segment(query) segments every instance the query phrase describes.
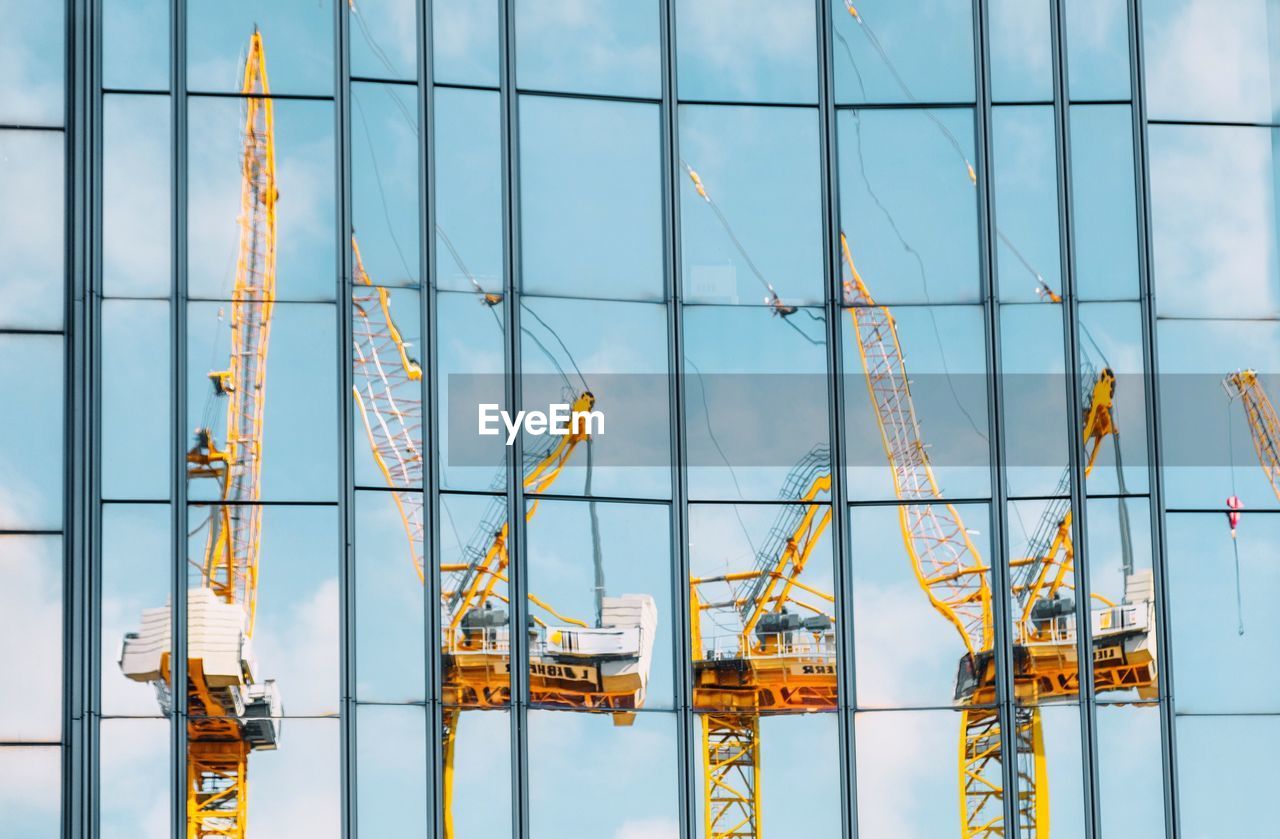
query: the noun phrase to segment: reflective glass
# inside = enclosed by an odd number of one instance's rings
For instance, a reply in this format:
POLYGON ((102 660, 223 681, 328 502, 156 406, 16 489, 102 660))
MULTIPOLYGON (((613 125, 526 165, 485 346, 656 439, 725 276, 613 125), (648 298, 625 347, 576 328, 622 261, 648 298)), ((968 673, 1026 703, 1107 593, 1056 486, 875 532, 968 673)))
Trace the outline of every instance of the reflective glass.
POLYGON ((806 0, 676 0, 678 89, 681 100, 721 100, 767 102, 815 102, 817 94, 814 5, 806 0))
POLYGON ((659 3, 655 0, 632 3, 565 2, 561 0, 520 0, 516 4, 517 73, 520 86, 525 89, 658 97, 660 84, 659 3))
POLYGON ((0 125, 25 125, 60 126, 64 124, 65 58, 65 4, 32 4, 6 0, 0 8, 5 25, 0 33, 0 56, 4 56, 0 76, 0 125))
POLYGON ((990 32, 992 95, 995 102, 1037 101, 1046 102, 1052 100, 1051 0, 993 0, 987 6, 990 32))
POLYGON ((1159 681, 1163 663, 1158 652, 1157 620, 1148 499, 1142 498, 1090 499, 1087 505, 1087 528, 1086 543, 1091 591, 1090 602, 1095 688, 1099 702, 1122 703, 1156 699, 1161 688, 1159 681))
POLYGON ((63 482, 64 352, 62 336, 0 333, 0 393, 6 394, 0 408, 0 530, 58 530, 63 520, 63 482))
POLYGON ((428 803, 434 799, 426 794, 427 754, 427 709, 421 706, 380 706, 362 705, 357 709, 356 766, 356 805, 359 833, 363 836, 428 836, 428 803))
POLYGON ((106 95, 103 101, 103 199, 102 284, 107 296, 164 297, 171 293, 172 263, 170 245, 171 223, 171 102, 168 96, 140 96, 106 95))
POLYGON ((501 293, 504 283, 500 127, 500 104, 498 95, 492 92, 438 88, 435 92, 435 194, 437 219, 434 238, 437 281, 441 289, 501 293))
MULTIPOLYGON (((0 130, 0 262, 5 266, 0 272, 0 328, 59 329, 63 322, 65 272, 63 167, 65 135, 61 132, 0 130)), ((0 126, 6 122, 0 114, 0 126)))
POLYGON ((1046 296, 1045 286, 1057 294, 1062 292, 1059 240, 1054 114, 1052 108, 1036 106, 1007 106, 993 109, 994 179, 996 218, 998 284, 1000 299, 1005 302, 1026 302, 1039 300, 1046 296))
POLYGON ((585 834, 653 839, 675 839, 680 835, 678 821, 677 730, 673 713, 641 713, 625 728, 611 722, 607 715, 549 711, 529 711, 528 718, 530 837, 548 839, 585 834))
POLYGON ((973 45, 973 10, 969 0, 922 0, 909 6, 890 0, 866 0, 854 3, 832 0, 836 94, 837 102, 972 102, 974 98, 973 45))
POLYGON ((1118 493, 1125 495, 1146 491, 1148 483, 1147 415, 1145 366, 1140 306, 1136 303, 1081 303, 1077 310, 1081 410, 1085 412, 1077 429, 1085 443, 1086 488, 1089 494, 1118 493), (1116 376, 1113 384, 1106 384, 1107 369, 1116 376), (1093 460, 1093 468, 1088 468, 1089 459, 1093 460))
POLYGON ((435 83, 451 83, 498 86, 499 5, 491 0, 436 0, 432 2, 433 76, 435 83))
MULTIPOLYGON (((857 766, 857 811, 859 835, 873 837, 896 837, 900 836, 945 837, 961 835, 959 820, 961 809, 955 756, 959 753, 958 743, 964 732, 961 715, 950 710, 900 712, 864 712, 854 716, 857 766)), ((1001 771, 997 760, 984 765, 984 776, 1001 771)), ((985 820, 998 817, 995 810, 982 810, 985 820)), ((997 798, 988 806, 998 808, 997 798)))
MULTIPOLYGON (((332 105, 328 102, 269 100, 273 111, 275 178, 277 192, 275 244, 276 294, 279 300, 334 300, 336 279, 334 149, 332 105)), ((227 299, 235 285, 242 229, 244 132, 246 121, 246 100, 238 97, 192 97, 189 101, 188 214, 189 243, 188 262, 190 296, 195 298, 227 299)))
POLYGON ((625 725, 631 709, 673 708, 672 664, 671 543, 667 505, 540 500, 527 502, 528 583, 535 626, 531 633, 530 659, 531 703, 553 708, 617 710, 613 725, 625 725), (600 653, 608 643, 608 655, 600 653))
POLYGON ((61 796, 61 750, 58 746, 35 747, 20 747, 0 746, 0 805, 5 815, 5 830, 13 835, 33 839, 55 839, 60 836, 61 796))
POLYGON ((373 283, 380 285, 417 285, 420 276, 419 239, 418 161, 420 136, 417 119, 417 88, 405 85, 352 83, 352 200, 353 238, 359 251, 362 266, 373 283))
POLYGON ((351 71, 354 76, 383 79, 412 80, 417 78, 416 62, 418 21, 416 11, 417 4, 412 0, 363 0, 350 4, 351 37, 351 71))
POLYGON ((1001 385, 1004 397, 1003 406, 1004 442, 1007 466, 1008 493, 1014 497, 1060 495, 1068 491, 1061 481, 1068 462, 1069 434, 1074 433, 1068 419, 1061 305, 1046 303, 1008 304, 1001 307, 1001 385))
POLYGON ((423 556, 425 517, 422 492, 356 492, 355 518, 356 568, 354 584, 356 608, 355 647, 357 695, 362 701, 421 702, 426 698, 425 602, 423 556))
MULTIPOLYGON (((1085 836, 1083 767, 1081 754, 1080 709, 1078 705, 1041 706, 1033 710, 1019 709, 1016 714, 1034 714, 1039 720, 1043 773, 1038 779, 1034 772, 1035 756, 1034 741, 1023 736, 1017 740, 1019 794, 1033 797, 1037 806, 1047 804, 1048 824, 1042 828, 1051 836, 1085 836)), ((1035 836, 1024 822, 1021 837, 1035 836)))
POLYGON ((170 303, 162 300, 106 300, 101 304, 101 464, 102 496, 108 499, 167 500, 172 476, 172 424, 169 410, 172 377, 169 339, 171 327, 170 303))
MULTIPOLYGON (((440 618, 442 655, 443 703, 461 710, 485 710, 510 705, 510 605, 508 585, 511 558, 508 542, 507 504, 504 496, 442 495, 439 502, 442 527, 440 555, 440 618)), ((484 718, 490 714, 465 714, 484 718)))
POLYGON ((1074 106, 1070 109, 1072 214, 1075 255, 1075 287, 1077 296, 1083 300, 1137 299, 1139 293, 1137 228, 1131 111, 1128 106, 1074 106))
POLYGON ((99 742, 98 793, 101 803, 99 828, 102 839, 167 839, 169 835, 171 793, 170 772, 170 723, 166 720, 103 719, 99 726, 99 742))
POLYGON ((680 108, 680 197, 682 280, 686 302, 766 304, 777 296, 788 305, 822 302, 823 276, 817 112, 809 109, 706 106, 688 106, 680 108))
POLYGON ((283 721, 288 737, 278 750, 257 751, 249 758, 252 795, 248 803, 247 823, 250 830, 273 836, 288 836, 297 831, 315 839, 336 839, 341 836, 341 787, 339 723, 337 719, 292 719, 283 721))
MULTIPOLYGON (((243 65, 250 37, 255 33, 261 34, 270 72, 271 92, 278 94, 331 94, 333 85, 334 21, 333 0, 290 0, 265 6, 252 0, 230 0, 217 4, 193 4, 187 13, 187 69, 189 90, 200 92, 240 92, 243 75, 243 65)), ((197 137, 193 124, 190 136, 197 137)))
POLYGON ((1154 125, 1149 128, 1153 272, 1157 311, 1161 316, 1200 317, 1274 318, 1280 316, 1280 249, 1277 244, 1276 131, 1260 128, 1154 125))
POLYGON ((63 633, 63 539, 58 536, 2 534, 0 538, 0 574, 6 582, 0 596, 0 631, 11 640, 0 653, 0 666, 7 672, 22 677, 0 695, 0 742, 57 741, 62 730, 62 670, 61 666, 63 633))
POLYGON ((1151 0, 1142 4, 1146 88, 1150 118, 1183 118, 1228 121, 1273 122, 1280 111, 1280 102, 1273 82, 1277 69, 1274 0, 1230 0, 1224 3, 1207 0, 1151 0))
POLYGON ((352 302, 353 334, 353 395, 355 420, 352 425, 356 486, 371 488, 423 489, 426 458, 423 440, 423 347, 421 337, 420 293, 415 290, 372 287, 361 282, 368 275, 357 273, 352 302))
POLYGON ((501 302, 490 303, 478 293, 441 292, 437 296, 437 333, 434 340, 437 357, 437 409, 441 418, 454 418, 461 426, 458 443, 454 443, 449 421, 439 422, 440 481, 443 489, 501 491, 505 487, 503 470, 508 453, 503 436, 477 437, 470 407, 484 403, 506 405, 503 375, 505 368, 503 333, 505 318, 501 302))
POLYGON ((970 173, 974 157, 972 112, 968 109, 950 108, 933 110, 846 110, 838 114, 841 228, 847 239, 848 252, 842 254, 846 263, 852 260, 877 303, 946 303, 979 301, 977 194, 970 173))
POLYGON ((164 0, 105 0, 101 5, 102 23, 102 63, 103 85, 108 88, 144 90, 168 90, 170 77, 169 58, 170 25, 169 18, 169 3, 164 0))
MULTIPOLYGON (((877 505, 849 509, 857 698, 859 708, 902 708, 951 705, 956 700, 957 678, 971 643, 979 653, 985 645, 983 627, 989 625, 982 608, 963 605, 968 593, 990 592, 990 516, 986 505, 923 504, 900 507, 877 505), (941 579, 926 589, 920 577, 941 579), (945 579, 955 578, 955 589, 945 579)), ((977 697, 978 702, 990 701, 990 697, 977 697)))
POLYGON ((162 712, 153 684, 125 677, 121 667, 121 648, 127 633, 142 631, 144 610, 159 610, 151 617, 160 641, 155 646, 161 655, 170 652, 171 620, 165 605, 170 602, 173 572, 171 507, 166 504, 104 504, 102 508, 101 587, 101 712, 107 716, 160 716, 162 712))
MULTIPOLYGON (((1154 706, 1134 706, 1125 707, 1100 706, 1097 711, 1098 768, 1099 805, 1103 835, 1155 839, 1166 837, 1162 775, 1162 753, 1159 709, 1154 706)), ((1240 752, 1225 752, 1233 764, 1240 752)))
POLYGON ((1221 836, 1248 835, 1259 828, 1259 803, 1269 801, 1273 788, 1270 768, 1280 747, 1280 716, 1221 717, 1183 716, 1177 719, 1177 769, 1179 776, 1179 810, 1181 831, 1188 836, 1221 836), (1223 755, 1230 755, 1230 769, 1224 768, 1223 755))
POLYGON ((520 99, 522 284, 525 292, 608 298, 661 300, 664 289, 662 254, 659 109, 655 106, 525 95, 520 99))
POLYGON ((1123 0, 1066 0, 1066 42, 1068 54, 1068 87, 1071 100, 1130 99, 1130 77, 1128 4, 1123 0))
POLYGON ((446 732, 444 746, 448 762, 443 771, 444 796, 450 803, 443 816, 458 839, 485 839, 512 835, 512 812, 510 775, 511 767, 511 725, 509 712, 503 711, 467 711, 459 714, 446 707, 444 711, 446 732))

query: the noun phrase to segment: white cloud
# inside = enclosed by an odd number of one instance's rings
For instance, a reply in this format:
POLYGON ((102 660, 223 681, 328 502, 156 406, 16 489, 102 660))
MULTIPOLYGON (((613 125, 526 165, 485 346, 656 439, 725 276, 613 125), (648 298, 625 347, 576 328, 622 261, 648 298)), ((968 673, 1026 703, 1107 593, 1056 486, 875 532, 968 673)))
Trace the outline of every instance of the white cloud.
MULTIPOLYGON (((329 578, 320 583, 307 598, 291 603, 284 615, 273 614, 269 628, 263 625, 254 638, 261 678, 275 678, 287 713, 336 712, 339 663, 339 590, 336 578, 329 578)), ((283 604, 278 603, 272 608, 279 610, 283 604)))
POLYGON ((746 3, 729 0, 699 0, 682 5, 679 21, 680 38, 707 68, 715 71, 718 80, 727 84, 743 95, 754 94, 758 80, 769 64, 780 65, 794 64, 799 56, 810 58, 814 51, 814 24, 811 5, 773 1, 746 3))
POLYGON ((61 689, 62 636, 61 539, 56 536, 0 536, 0 608, 0 637, 6 638, 5 651, 0 658, 6 673, 20 681, 10 681, 10 687, 0 691, 0 739, 13 740, 56 741, 60 737, 62 704, 61 689))
POLYGON ((620 826, 614 833, 614 839, 676 839, 679 835, 679 828, 675 820, 664 818, 656 818, 627 822, 620 826))

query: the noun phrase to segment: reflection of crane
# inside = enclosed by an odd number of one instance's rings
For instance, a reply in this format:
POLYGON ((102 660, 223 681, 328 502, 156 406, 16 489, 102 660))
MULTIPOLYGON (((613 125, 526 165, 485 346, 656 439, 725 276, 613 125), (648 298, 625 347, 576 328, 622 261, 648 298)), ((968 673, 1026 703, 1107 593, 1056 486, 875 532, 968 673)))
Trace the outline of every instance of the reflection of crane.
MULTIPOLYGON (((241 87, 246 111, 243 142, 240 233, 235 283, 231 298, 231 354, 228 369, 210 373, 215 397, 227 400, 225 442, 219 447, 210 428, 199 429, 188 457, 188 478, 211 478, 219 482, 221 503, 212 509, 198 586, 188 591, 187 701, 187 834, 189 838, 230 837, 245 839, 247 809, 247 758, 250 750, 276 748, 282 710, 273 680, 259 680, 251 647, 256 607, 261 524, 260 489, 267 353, 276 279, 276 185, 272 110, 261 34, 255 30, 250 41, 241 87)), ((166 714, 172 711, 169 608, 144 611, 142 630, 125 637, 120 664, 128 678, 154 683, 166 714)))
POLYGON ((1230 398, 1240 398, 1250 430, 1251 437, 1259 463, 1267 477, 1278 499, 1280 499, 1280 420, 1255 370, 1249 369, 1227 375, 1222 382, 1230 398))
POLYGON ((779 498, 790 503, 781 510, 750 570, 690 579, 691 626, 694 675, 694 704, 701 712, 705 838, 760 837, 760 716, 830 710, 837 706, 833 596, 800 580, 815 546, 830 523, 831 507, 820 499, 831 487, 830 453, 820 446, 809 453, 789 474, 779 498), (734 628, 730 635, 716 636, 702 628, 722 616, 733 616, 734 628))
MULTIPOLYGON (((963 837, 1004 837, 1001 729, 994 703, 996 679, 989 569, 977 552, 954 505, 936 503, 941 497, 915 412, 895 321, 887 307, 877 306, 857 270, 844 234, 840 243, 847 274, 843 286, 883 444, 893 474, 896 494, 905 503, 899 511, 903 539, 917 579, 935 608, 958 629, 966 649, 957 678, 956 699, 962 709, 959 775, 963 837)), ((1079 688, 1074 591, 1074 550, 1071 537, 1072 514, 1067 496, 1051 502, 1031 544, 1031 556, 1010 561, 1016 706, 1013 720, 1019 784, 1017 836, 1049 836, 1047 776, 1038 703, 1076 698, 1079 688)), ((1135 689, 1144 700, 1155 696, 1155 658, 1150 643, 1153 602, 1151 572, 1136 574, 1126 557, 1126 597, 1120 605, 1095 595, 1104 605, 1090 612, 1095 686, 1098 691, 1135 689)), ((1106 368, 1090 384, 1082 433, 1087 451, 1086 476, 1093 470, 1103 439, 1117 434, 1112 413, 1115 376, 1106 368)))
MULTIPOLYGON (((505 500, 495 499, 465 549, 461 562, 441 565, 440 605, 443 683, 443 809, 446 836, 453 836, 452 801, 454 749, 461 710, 502 708, 510 703, 510 623, 508 605, 509 530, 505 500)), ((605 596, 597 589, 597 626, 563 615, 532 592, 529 601, 558 624, 531 615, 529 666, 529 702, 537 706, 607 712, 616 725, 630 725, 644 700, 657 621, 655 601, 650 595, 605 596)), ((424 580, 422 484, 424 462, 421 443, 421 372, 393 319, 388 292, 371 284, 353 237, 357 286, 354 298, 354 396, 376 464, 391 489, 407 535, 412 563, 420 580, 424 580)), ((536 498, 555 482, 579 445, 589 442, 588 425, 572 418, 566 435, 548 438, 555 443, 525 452, 524 490, 534 496, 524 514, 531 520, 541 502, 536 498)), ((574 416, 592 411, 595 395, 583 390, 571 405, 574 416)))

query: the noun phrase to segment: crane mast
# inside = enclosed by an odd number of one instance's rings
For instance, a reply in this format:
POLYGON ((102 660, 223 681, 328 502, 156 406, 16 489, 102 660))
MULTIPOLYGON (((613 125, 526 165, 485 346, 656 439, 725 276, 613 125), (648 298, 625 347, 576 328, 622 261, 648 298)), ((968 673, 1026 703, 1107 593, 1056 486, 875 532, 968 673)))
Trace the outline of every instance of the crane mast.
POLYGON ((1278 499, 1280 499, 1280 419, 1255 370, 1249 369, 1227 375, 1222 382, 1229 397, 1241 399, 1252 442, 1260 465, 1278 499))
MULTIPOLYGON (((226 401, 224 438, 220 444, 213 428, 197 428, 194 444, 186 455, 188 479, 213 479, 219 486, 219 502, 211 508, 198 585, 188 591, 187 683, 184 690, 187 716, 187 839, 244 838, 247 830, 248 756, 253 749, 276 749, 282 708, 274 681, 259 679, 251 644, 256 616, 261 526, 260 491, 268 347, 276 287, 277 197, 273 116, 262 35, 254 29, 241 77, 245 112, 242 141, 240 231, 230 310, 231 350, 227 368, 209 373, 215 399, 226 401)), ((144 611, 141 631, 126 635, 119 660, 126 677, 154 684, 165 713, 172 713, 169 607, 144 611)))

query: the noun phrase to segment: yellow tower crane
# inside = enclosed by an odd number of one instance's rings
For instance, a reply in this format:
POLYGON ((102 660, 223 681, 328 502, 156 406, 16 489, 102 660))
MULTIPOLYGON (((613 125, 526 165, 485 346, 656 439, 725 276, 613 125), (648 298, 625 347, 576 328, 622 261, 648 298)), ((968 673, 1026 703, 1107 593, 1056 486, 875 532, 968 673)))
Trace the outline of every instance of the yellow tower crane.
POLYGON ((834 596, 800 580, 816 545, 831 522, 831 505, 820 500, 831 488, 830 455, 825 447, 816 447, 790 471, 779 497, 787 502, 776 519, 750 570, 690 579, 690 616, 694 674, 693 699, 701 724, 704 836, 708 839, 756 839, 762 835, 760 792, 760 716, 835 710, 837 702, 834 596), (715 613, 736 615, 735 633, 719 637, 704 628, 719 616, 715 613))
MULTIPOLYGON (((454 756, 460 711, 502 708, 511 704, 510 619, 508 608, 509 526, 504 502, 495 499, 465 549, 461 562, 440 565, 441 654, 443 677, 443 815, 446 838, 454 836, 452 806, 454 756)), ((529 602, 550 618, 531 615, 529 666, 529 700, 532 705, 607 713, 615 725, 631 725, 645 698, 658 617, 654 598, 648 594, 600 595, 598 626, 564 615, 534 593, 527 594, 529 602)), ((410 559, 420 581, 425 581, 422 492, 407 489, 421 486, 425 462, 420 442, 422 425, 421 370, 394 321, 388 291, 372 285, 353 237, 355 261, 353 394, 375 463, 391 489, 408 539, 410 559)), ((541 504, 536 495, 551 488, 579 446, 589 441, 588 424, 571 420, 567 434, 548 438, 553 444, 526 452, 522 486, 533 497, 524 515, 528 522, 541 504)), ((595 395, 584 389, 571 405, 574 416, 592 411, 595 395)), ((489 306, 501 301, 500 296, 481 293, 481 301, 489 306)))
POLYGON ((1228 374, 1222 382, 1230 398, 1240 398, 1242 403, 1257 458, 1276 495, 1280 500, 1280 419, 1265 390, 1255 370, 1249 369, 1228 374))
MULTIPOLYGON (((990 567, 978 553, 955 506, 944 502, 928 456, 912 398, 896 324, 888 307, 877 305, 855 266, 846 236, 840 235, 845 274, 843 289, 886 456, 894 477, 903 540, 917 580, 935 609, 958 630, 965 648, 957 675, 956 700, 962 710, 958 771, 962 837, 988 839, 1007 836, 1003 818, 1002 732, 994 704, 996 679, 990 567)), ((1074 599, 1074 550, 1071 537, 1072 513, 1068 496, 1059 491, 1059 498, 1049 505, 1028 556, 1010 561, 1015 707, 1013 723, 1019 778, 1017 835, 1045 839, 1050 835, 1046 764, 1038 704, 1078 697, 1079 673, 1074 599)), ((1127 561, 1126 597, 1118 604, 1094 594, 1103 605, 1090 611, 1095 686, 1098 691, 1134 689, 1142 699, 1155 698, 1156 663, 1152 635, 1154 612, 1151 572, 1135 573, 1127 561)), ((1105 439, 1117 433, 1112 412, 1116 377, 1106 368, 1091 381, 1081 430, 1087 452, 1085 474, 1091 473, 1105 439)))
MULTIPOLYGON (((195 443, 187 455, 188 479, 214 479, 220 488, 219 503, 211 509, 198 585, 188 591, 187 683, 184 687, 187 719, 187 839, 246 837, 248 754, 255 749, 276 749, 282 707, 273 681, 259 678, 251 644, 256 612, 261 524, 260 490, 267 361, 272 311, 276 294, 276 183, 273 117, 262 36, 255 28, 243 70, 241 92, 245 96, 239 245, 231 307, 231 354, 227 369, 209 373, 215 398, 226 400, 224 441, 219 445, 211 428, 197 429, 195 443)), ((165 714, 172 713, 169 607, 144 611, 141 631, 125 636, 120 663, 126 677, 155 684, 165 714)))

